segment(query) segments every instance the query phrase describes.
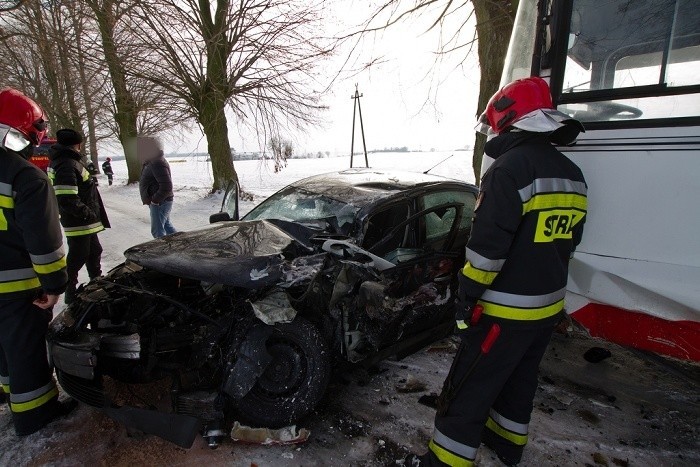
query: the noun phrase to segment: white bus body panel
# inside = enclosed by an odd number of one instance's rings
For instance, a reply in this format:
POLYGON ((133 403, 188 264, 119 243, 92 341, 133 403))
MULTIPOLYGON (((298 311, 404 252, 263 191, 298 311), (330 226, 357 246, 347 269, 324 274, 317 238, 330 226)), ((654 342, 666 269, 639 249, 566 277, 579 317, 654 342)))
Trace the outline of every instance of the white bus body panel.
POLYGON ((570 266, 569 290, 591 300, 629 310, 636 310, 667 320, 700 321, 700 127, 672 127, 664 128, 590 131, 580 136, 577 146, 562 149, 565 154, 581 168, 588 183, 588 213, 582 242, 579 246, 570 266))

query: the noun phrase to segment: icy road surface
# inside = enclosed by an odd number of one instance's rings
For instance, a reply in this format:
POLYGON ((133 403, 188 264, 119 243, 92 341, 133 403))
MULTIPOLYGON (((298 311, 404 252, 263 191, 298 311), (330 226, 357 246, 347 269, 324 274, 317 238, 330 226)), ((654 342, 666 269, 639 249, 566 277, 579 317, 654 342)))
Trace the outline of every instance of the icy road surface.
MULTIPOLYGON (((362 370, 335 377, 319 412, 302 423, 312 432, 308 444, 291 447, 244 446, 226 442, 216 451, 209 450, 200 438, 190 450, 181 449, 152 436, 128 435, 125 429, 92 408, 82 407, 65 420, 57 421, 39 433, 20 439, 14 436, 7 407, 0 408, 0 465, 216 465, 257 466, 393 465, 409 451, 423 452, 431 433, 434 410, 418 403, 419 396, 439 391, 454 354, 449 343, 422 350, 402 361, 385 361, 369 372, 362 370), (395 391, 409 377, 425 384, 425 391, 406 394, 395 391)), ((556 335, 543 362, 530 431, 530 440, 521 465, 532 466, 659 466, 700 466, 700 371, 698 367, 648 357, 604 342, 592 340, 576 332, 568 337, 556 335), (593 345, 611 349, 613 356, 598 364, 587 363, 581 355, 593 345)), ((115 160, 116 184, 110 188, 102 178, 101 192, 114 227, 99 236, 105 249, 103 265, 105 271, 123 260, 122 252, 130 246, 150 239, 148 209, 140 204, 137 186, 124 186, 125 162, 115 160)), ((190 229, 206 225, 209 214, 218 211, 222 195, 207 195, 211 177, 205 157, 169 157, 176 189, 173 222, 177 229, 190 229)), ((347 168, 348 158, 293 160, 278 175, 254 160, 235 163, 244 189, 256 195, 255 202, 242 205, 242 213, 288 183, 310 175, 347 168)), ((377 168, 424 171, 451 153, 370 154, 370 162, 377 168)), ((455 152, 456 156, 432 172, 472 181, 470 152, 455 152)), ((501 465, 491 452, 482 446, 477 462, 485 467, 501 465)))

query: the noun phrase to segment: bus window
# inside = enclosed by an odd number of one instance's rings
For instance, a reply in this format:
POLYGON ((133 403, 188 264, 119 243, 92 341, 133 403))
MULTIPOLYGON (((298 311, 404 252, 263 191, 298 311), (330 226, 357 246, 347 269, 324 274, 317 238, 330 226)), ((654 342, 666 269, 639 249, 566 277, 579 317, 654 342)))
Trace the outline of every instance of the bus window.
POLYGON ((559 109, 583 121, 602 121, 683 117, 697 116, 700 108, 700 10, 694 0, 574 0, 569 32, 569 41, 559 99, 559 109))

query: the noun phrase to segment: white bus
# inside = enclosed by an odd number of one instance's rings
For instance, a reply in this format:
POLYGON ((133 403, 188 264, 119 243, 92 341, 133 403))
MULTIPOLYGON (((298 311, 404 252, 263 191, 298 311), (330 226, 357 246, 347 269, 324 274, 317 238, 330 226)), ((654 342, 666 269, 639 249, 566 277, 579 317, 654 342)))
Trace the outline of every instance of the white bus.
POLYGON ((689 360, 700 361, 700 3, 696 0, 520 0, 501 84, 531 75, 540 76, 549 81, 557 108, 583 122, 587 130, 573 147, 559 148, 583 170, 589 186, 589 209, 583 241, 571 262, 566 310, 592 334, 621 344, 689 360))

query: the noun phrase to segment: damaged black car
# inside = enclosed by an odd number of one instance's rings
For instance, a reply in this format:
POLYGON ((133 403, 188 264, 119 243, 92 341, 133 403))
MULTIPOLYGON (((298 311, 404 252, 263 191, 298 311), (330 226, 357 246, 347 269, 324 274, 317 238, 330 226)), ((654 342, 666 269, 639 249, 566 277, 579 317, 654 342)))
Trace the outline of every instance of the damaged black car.
POLYGON ((392 356, 404 357, 452 331, 456 273, 464 262, 464 248, 469 235, 477 191, 475 186, 431 175, 352 169, 311 177, 283 188, 238 220, 238 189, 234 182, 224 198, 222 212, 211 216, 212 225, 200 230, 178 233, 132 247, 125 252, 126 262, 81 288, 75 301, 51 323, 49 351, 61 386, 73 398, 98 408, 125 425, 189 448, 199 432, 215 447, 231 420, 273 428, 293 424, 310 413, 322 399, 335 365, 373 362, 392 356))

